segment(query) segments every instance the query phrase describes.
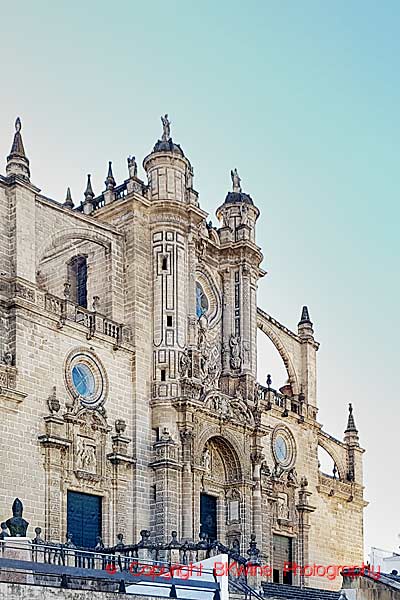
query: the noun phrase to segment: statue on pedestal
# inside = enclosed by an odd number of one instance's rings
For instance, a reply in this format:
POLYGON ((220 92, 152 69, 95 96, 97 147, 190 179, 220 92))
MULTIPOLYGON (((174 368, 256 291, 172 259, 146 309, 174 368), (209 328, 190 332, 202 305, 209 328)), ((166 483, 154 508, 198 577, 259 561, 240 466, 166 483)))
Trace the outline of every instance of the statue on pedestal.
POLYGON ((168 141, 170 138, 170 122, 168 118, 168 114, 163 115, 165 116, 161 116, 162 126, 163 124, 163 130, 162 141, 168 141))

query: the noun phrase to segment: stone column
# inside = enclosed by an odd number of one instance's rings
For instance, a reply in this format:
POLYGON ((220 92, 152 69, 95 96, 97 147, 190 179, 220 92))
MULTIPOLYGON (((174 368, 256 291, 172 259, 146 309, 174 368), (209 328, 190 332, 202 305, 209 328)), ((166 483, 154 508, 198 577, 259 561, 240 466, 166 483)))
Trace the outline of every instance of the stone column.
POLYGON ((181 500, 182 522, 182 535, 183 541, 193 541, 194 532, 193 531, 193 479, 191 461, 191 453, 193 436, 193 432, 186 428, 181 434, 183 456, 182 479, 182 493, 181 500))
POLYGON ((178 499, 180 491, 180 472, 182 469, 182 465, 177 459, 178 451, 178 447, 171 437, 167 429, 165 429, 160 440, 154 444, 156 459, 150 465, 155 471, 156 496, 155 519, 155 527, 156 541, 164 543, 169 542, 172 529, 180 533, 180 520, 178 499))
POLYGON ((117 423, 117 435, 112 436, 112 453, 108 454, 107 459, 112 463, 112 507, 110 524, 109 541, 112 546, 115 539, 118 534, 125 534, 130 531, 127 521, 129 517, 127 509, 127 503, 130 480, 130 470, 136 461, 126 451, 131 440, 123 435, 126 426, 124 421, 120 420, 117 423), (123 424, 119 430, 119 423, 123 424))
POLYGON ((225 268, 222 272, 223 297, 222 318, 222 374, 229 374, 230 370, 230 348, 229 343, 232 326, 232 308, 231 285, 231 273, 229 268, 225 268))
POLYGON ((253 466, 253 480, 254 484, 252 501, 253 513, 252 527, 258 543, 261 548, 262 546, 262 501, 261 478, 261 464, 264 457, 261 451, 262 447, 258 444, 257 444, 251 455, 251 459, 253 466))
MULTIPOLYGON (((317 509, 310 505, 308 500, 311 495, 311 492, 307 491, 308 481, 303 477, 300 483, 299 501, 296 507, 299 515, 299 533, 297 555, 297 563, 303 566, 309 563, 309 534, 310 528, 309 515, 317 509)), ((298 584, 302 587, 306 585, 304 574, 299 576, 298 584)))
POLYGON ((71 443, 67 440, 66 429, 66 424, 64 420, 53 413, 52 415, 44 417, 46 429, 46 434, 39 436, 39 441, 42 447, 45 448, 45 483, 46 487, 45 494, 45 538, 52 541, 61 542, 63 538, 62 495, 63 469, 63 454, 69 447, 71 443))
POLYGON ((242 284, 241 307, 241 325, 242 347, 242 372, 247 373, 252 373, 251 356, 251 304, 250 281, 250 271, 249 266, 245 264, 242 267, 242 284))

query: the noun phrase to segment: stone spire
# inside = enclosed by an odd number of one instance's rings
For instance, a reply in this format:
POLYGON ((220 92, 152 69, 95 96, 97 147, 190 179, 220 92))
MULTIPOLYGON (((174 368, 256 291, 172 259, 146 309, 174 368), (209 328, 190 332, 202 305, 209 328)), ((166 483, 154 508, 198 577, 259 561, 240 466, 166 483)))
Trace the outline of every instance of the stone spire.
POLYGON ((353 413, 353 408, 351 403, 349 403, 349 411, 347 425, 346 429, 344 433, 344 441, 349 443, 353 442, 358 444, 359 439, 358 435, 358 431, 356 427, 354 418, 353 413))
POLYGON ((84 193, 85 199, 83 203, 84 213, 85 214, 90 214, 93 210, 93 204, 94 194, 91 183, 91 176, 92 175, 88 174, 87 179, 87 185, 86 189, 84 193))
POLYGON ((351 402, 349 405, 349 411, 347 427, 344 433, 344 441, 347 447, 347 481, 355 481, 357 476, 361 476, 360 466, 357 460, 357 456, 356 449, 359 448, 359 438, 353 415, 353 410, 351 402))
POLYGON ((309 315, 309 311, 307 306, 303 306, 300 320, 298 324, 298 332, 299 336, 305 339, 308 338, 313 338, 314 331, 313 330, 313 323, 312 323, 309 315))
POLYGON ((87 185, 86 189, 84 193, 85 199, 86 202, 90 202, 93 200, 94 196, 94 194, 91 183, 91 176, 92 175, 88 174, 87 179, 87 185))
POLYGON ((73 207, 74 209, 74 204, 72 200, 71 191, 69 186, 67 189, 66 196, 66 198, 63 204, 64 207, 72 209, 73 207))
POLYGON ((19 175, 29 180, 30 174, 29 165, 29 161, 26 156, 21 133, 21 127, 22 127, 20 118, 18 117, 15 123, 15 132, 10 154, 7 158, 7 162, 6 171, 7 175, 19 175))
POLYGON ((109 161, 109 164, 107 177, 105 181, 106 190, 112 191, 114 188, 116 184, 115 180, 113 176, 112 167, 112 163, 113 162, 109 161))
POLYGON ((353 408, 351 403, 349 403, 349 412, 347 426, 345 433, 351 432, 352 433, 358 433, 358 431, 356 427, 354 418, 353 413, 353 408))

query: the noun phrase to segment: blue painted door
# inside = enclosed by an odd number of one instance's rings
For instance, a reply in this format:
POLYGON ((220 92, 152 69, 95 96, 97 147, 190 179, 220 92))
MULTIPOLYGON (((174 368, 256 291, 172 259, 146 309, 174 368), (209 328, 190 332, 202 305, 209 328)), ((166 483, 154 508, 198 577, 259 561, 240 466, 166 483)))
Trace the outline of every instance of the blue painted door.
POLYGON ((200 532, 205 533, 208 541, 213 541, 217 539, 217 501, 216 497, 211 496, 207 494, 202 493, 200 497, 200 519, 201 527, 200 532))
POLYGON ((67 531, 71 534, 73 543, 77 546, 88 548, 94 548, 96 544, 96 538, 101 535, 101 497, 77 492, 68 491, 67 502, 67 531))

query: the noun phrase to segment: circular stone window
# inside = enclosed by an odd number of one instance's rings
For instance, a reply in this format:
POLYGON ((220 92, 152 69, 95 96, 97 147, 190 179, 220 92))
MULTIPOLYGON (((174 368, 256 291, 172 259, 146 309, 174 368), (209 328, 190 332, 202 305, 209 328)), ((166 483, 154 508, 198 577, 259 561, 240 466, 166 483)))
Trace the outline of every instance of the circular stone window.
POLYGON ((93 355, 86 351, 77 350, 70 353, 66 362, 65 377, 68 390, 74 399, 78 399, 83 405, 90 407, 96 407, 105 401, 107 380, 104 369, 98 359, 93 355))
POLYGON ((278 427, 273 431, 272 438, 272 450, 275 461, 282 469, 289 469, 293 467, 295 461, 296 449, 295 442, 292 433, 287 429, 283 427, 278 427))

